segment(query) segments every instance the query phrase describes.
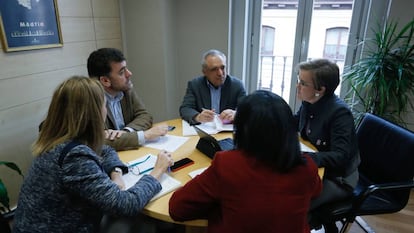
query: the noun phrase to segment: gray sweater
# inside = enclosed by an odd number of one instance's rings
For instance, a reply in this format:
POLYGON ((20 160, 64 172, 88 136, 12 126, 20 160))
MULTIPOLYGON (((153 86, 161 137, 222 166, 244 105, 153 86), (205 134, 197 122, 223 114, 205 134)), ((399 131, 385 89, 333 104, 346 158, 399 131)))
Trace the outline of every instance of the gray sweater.
POLYGON ((98 156, 92 149, 84 145, 78 145, 70 150, 59 165, 58 158, 67 143, 63 143, 51 150, 35 158, 21 188, 12 231, 13 233, 29 232, 33 233, 58 232, 78 233, 97 232, 103 214, 108 214, 120 216, 131 216, 138 215, 151 198, 161 190, 161 185, 156 179, 148 175, 143 176, 136 185, 125 191, 120 190, 117 185, 110 180, 109 173, 115 166, 121 167, 124 171, 128 170, 119 159, 115 151, 108 146, 103 146, 102 156, 98 156))

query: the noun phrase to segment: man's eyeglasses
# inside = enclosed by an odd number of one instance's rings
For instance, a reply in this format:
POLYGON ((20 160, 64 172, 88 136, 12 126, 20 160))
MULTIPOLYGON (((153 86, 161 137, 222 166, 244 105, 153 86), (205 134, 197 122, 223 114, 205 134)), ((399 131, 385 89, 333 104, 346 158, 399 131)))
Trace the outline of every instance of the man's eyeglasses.
POLYGON ((226 68, 224 65, 223 66, 217 67, 208 68, 208 71, 213 72, 217 72, 219 70, 224 71, 226 68))

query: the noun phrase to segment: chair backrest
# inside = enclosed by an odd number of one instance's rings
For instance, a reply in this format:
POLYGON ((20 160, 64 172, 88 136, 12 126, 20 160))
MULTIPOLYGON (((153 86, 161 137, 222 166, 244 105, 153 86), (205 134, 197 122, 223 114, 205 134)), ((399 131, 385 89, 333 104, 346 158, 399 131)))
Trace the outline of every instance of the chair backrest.
POLYGON ((361 159, 361 163, 359 167, 359 172, 371 181, 377 183, 408 181, 412 180, 414 176, 414 133, 408 130, 372 114, 366 113, 357 129, 357 135, 361 159))

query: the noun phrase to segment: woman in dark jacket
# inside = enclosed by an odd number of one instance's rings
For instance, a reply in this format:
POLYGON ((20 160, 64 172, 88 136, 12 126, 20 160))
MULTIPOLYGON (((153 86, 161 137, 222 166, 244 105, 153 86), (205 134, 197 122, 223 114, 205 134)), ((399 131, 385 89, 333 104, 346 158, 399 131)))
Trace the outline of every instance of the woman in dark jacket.
MULTIPOLYGON (((321 195, 312 201, 311 206, 311 211, 325 203, 346 198, 350 196, 358 180, 358 173, 357 169, 360 161, 356 136, 353 115, 346 104, 333 93, 339 84, 339 67, 334 63, 325 59, 318 59, 307 62, 299 63, 299 69, 297 89, 297 97, 302 100, 302 104, 295 116, 300 134, 302 138, 309 141, 317 148, 318 152, 311 153, 311 156, 318 166, 326 168, 323 180, 323 190, 321 195)), ((333 223, 332 226, 326 226, 326 232, 335 232, 336 227, 333 223)))

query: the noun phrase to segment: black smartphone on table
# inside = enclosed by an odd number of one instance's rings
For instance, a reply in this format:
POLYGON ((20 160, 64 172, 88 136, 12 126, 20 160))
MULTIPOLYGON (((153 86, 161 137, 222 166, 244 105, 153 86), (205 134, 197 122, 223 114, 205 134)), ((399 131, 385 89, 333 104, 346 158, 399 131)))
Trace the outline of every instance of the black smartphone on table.
POLYGON ((177 171, 183 168, 191 165, 194 164, 194 161, 189 158, 184 158, 180 160, 179 160, 173 163, 175 164, 171 166, 170 169, 173 172, 177 171))

